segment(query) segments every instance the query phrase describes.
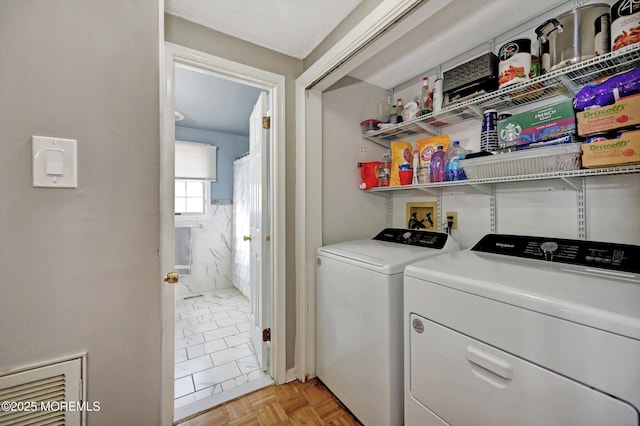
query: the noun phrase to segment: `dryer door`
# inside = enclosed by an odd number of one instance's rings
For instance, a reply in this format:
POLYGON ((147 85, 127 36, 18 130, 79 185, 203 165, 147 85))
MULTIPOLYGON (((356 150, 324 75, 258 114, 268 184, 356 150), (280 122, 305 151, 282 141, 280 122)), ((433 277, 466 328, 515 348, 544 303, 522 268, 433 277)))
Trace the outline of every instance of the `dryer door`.
POLYGON ((460 426, 490 425, 495 426, 557 426, 578 425, 582 426, 623 425, 638 426, 638 413, 632 406, 593 389, 559 375, 417 315, 412 313, 410 339, 410 394, 449 424, 460 426))

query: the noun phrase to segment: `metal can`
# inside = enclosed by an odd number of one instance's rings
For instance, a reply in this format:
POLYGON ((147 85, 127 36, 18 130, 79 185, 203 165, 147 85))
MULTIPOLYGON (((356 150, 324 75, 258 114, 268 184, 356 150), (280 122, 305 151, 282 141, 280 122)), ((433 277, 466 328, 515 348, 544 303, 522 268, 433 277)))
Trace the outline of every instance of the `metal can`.
POLYGON ((611 5, 611 52, 633 44, 640 42, 640 2, 637 0, 620 0, 611 5))
POLYGON ((497 121, 498 117, 496 109, 489 109, 484 112, 480 140, 480 147, 481 151, 494 152, 498 150, 498 140, 497 121))
POLYGON ((524 81, 529 80, 529 75, 531 71, 531 39, 519 39, 507 43, 500 48, 498 56, 499 60, 498 70, 499 74, 499 87, 524 81))

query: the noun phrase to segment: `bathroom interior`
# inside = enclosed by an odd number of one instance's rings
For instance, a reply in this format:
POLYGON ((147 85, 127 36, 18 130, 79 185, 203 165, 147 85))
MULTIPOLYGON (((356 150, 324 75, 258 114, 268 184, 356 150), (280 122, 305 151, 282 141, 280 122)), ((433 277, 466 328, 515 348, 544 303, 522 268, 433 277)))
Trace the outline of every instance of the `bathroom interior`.
POLYGON ((262 90, 199 70, 176 66, 175 73, 176 120, 175 127, 176 153, 175 220, 176 270, 180 277, 176 290, 174 418, 182 418, 272 382, 271 378, 260 367, 250 336, 250 240, 244 237, 249 235, 249 148, 250 114, 262 90), (209 170, 200 173, 190 162, 197 155, 207 157, 209 170))

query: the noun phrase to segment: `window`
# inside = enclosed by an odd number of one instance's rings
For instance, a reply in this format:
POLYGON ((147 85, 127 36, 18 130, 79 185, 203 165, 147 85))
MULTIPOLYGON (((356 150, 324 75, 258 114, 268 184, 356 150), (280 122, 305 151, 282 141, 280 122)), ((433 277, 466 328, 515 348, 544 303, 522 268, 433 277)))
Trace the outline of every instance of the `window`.
POLYGON ((187 180, 175 179, 175 214, 186 215, 206 215, 206 193, 205 189, 207 181, 201 180, 187 180))

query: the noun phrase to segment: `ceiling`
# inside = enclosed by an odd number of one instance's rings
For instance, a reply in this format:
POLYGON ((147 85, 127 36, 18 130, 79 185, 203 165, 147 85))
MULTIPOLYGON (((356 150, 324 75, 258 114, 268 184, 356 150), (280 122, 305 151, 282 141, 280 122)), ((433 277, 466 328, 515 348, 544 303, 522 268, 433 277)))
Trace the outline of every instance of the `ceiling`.
POLYGON ((249 118, 261 90, 254 87, 237 83, 205 73, 178 66, 175 71, 175 86, 176 110, 185 115, 183 120, 176 122, 176 126, 187 127, 233 134, 245 136, 249 136, 249 118))
MULTIPOLYGON (((361 0, 208 0, 165 0, 165 12, 229 35, 299 59, 305 58, 355 8, 363 1, 361 0)), ((249 136, 249 117, 260 91, 256 88, 177 66, 175 76, 176 109, 186 117, 175 125, 179 126, 249 136)))
POLYGON ((318 46, 331 31, 363 1, 361 0, 218 0, 165 0, 165 12, 229 35, 303 60, 314 48, 318 46))

